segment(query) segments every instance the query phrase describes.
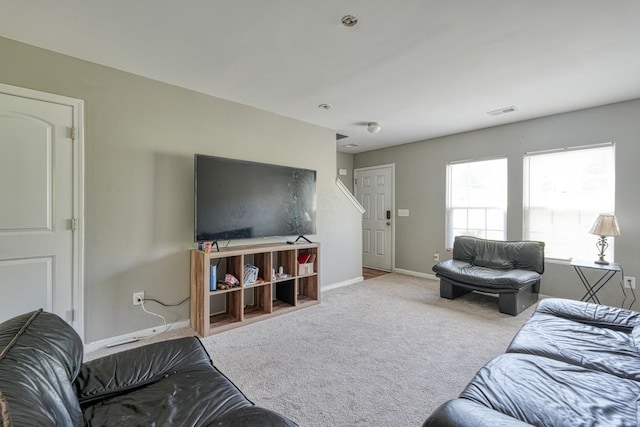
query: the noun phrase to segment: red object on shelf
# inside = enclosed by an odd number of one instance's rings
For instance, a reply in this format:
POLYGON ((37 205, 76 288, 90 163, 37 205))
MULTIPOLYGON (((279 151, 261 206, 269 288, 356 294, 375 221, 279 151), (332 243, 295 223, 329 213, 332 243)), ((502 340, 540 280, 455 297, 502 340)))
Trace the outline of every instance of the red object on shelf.
POLYGON ((311 255, 312 254, 306 253, 300 253, 298 256, 298 263, 301 264, 305 264, 308 262, 311 255))

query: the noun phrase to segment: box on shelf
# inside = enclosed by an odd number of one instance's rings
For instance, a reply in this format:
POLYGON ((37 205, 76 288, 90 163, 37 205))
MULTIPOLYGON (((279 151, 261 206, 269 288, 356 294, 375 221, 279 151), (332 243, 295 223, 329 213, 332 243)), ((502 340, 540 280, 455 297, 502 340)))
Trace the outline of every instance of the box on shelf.
POLYGON ((314 262, 316 258, 316 255, 311 253, 302 253, 298 255, 298 275, 302 276, 303 275, 309 275, 314 273, 314 262))
POLYGON ((309 275, 314 273, 314 264, 312 263, 305 263, 303 264, 298 264, 298 275, 302 276, 303 275, 309 275))

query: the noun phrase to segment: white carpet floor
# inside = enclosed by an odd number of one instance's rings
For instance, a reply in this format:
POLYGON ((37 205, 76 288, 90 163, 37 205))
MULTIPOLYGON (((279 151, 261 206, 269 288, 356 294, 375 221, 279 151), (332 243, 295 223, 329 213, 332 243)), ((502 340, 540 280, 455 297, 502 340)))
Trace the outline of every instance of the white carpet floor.
MULTIPOLYGON (((256 404, 280 412, 305 427, 340 426, 419 426, 439 404, 458 395, 479 368, 492 358, 502 353, 516 332, 533 313, 533 306, 516 317, 499 313, 496 297, 472 293, 452 301, 439 298, 439 282, 397 274, 390 274, 345 287, 323 292, 320 305, 239 328, 206 338, 203 342, 215 365, 226 375, 256 404)), ((195 334, 189 327, 153 339, 166 339, 195 334)), ((139 345, 135 344, 91 353, 88 359, 139 345)))

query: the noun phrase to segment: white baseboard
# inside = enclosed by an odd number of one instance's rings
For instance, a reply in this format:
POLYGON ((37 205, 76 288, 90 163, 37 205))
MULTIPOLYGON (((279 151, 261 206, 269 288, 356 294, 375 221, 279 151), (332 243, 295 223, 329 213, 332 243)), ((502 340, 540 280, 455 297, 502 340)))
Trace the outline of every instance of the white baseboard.
POLYGON ((431 274, 419 272, 408 270, 396 268, 394 268, 393 271, 394 273, 398 273, 412 276, 417 277, 434 280, 439 280, 439 278, 433 274, 431 274))
POLYGON ((324 285, 321 289, 321 293, 322 292, 346 286, 361 282, 365 279, 362 275, 358 277, 345 281, 335 283, 325 286, 324 285))
MULTIPOLYGON (((84 345, 84 352, 85 354, 93 352, 106 347, 109 345, 113 345, 119 343, 131 342, 140 338, 150 336, 158 333, 158 330, 164 329, 164 326, 158 326, 130 333, 96 341, 84 345)), ((183 320, 168 324, 168 327, 167 331, 190 326, 190 320, 188 319, 183 320)))

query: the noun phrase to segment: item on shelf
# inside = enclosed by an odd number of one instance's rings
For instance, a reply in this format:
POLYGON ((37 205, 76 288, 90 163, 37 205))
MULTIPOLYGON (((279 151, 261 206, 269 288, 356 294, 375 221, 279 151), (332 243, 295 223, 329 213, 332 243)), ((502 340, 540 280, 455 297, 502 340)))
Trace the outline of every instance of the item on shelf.
POLYGON ((256 282, 258 279, 257 274, 258 276, 259 268, 250 264, 245 264, 244 269, 244 281, 243 283, 247 284, 251 284, 256 282))
POLYGON ((211 266, 210 264, 210 291, 216 291, 217 289, 217 265, 212 264, 211 266))
POLYGON ((314 267, 313 263, 301 263, 303 264, 298 264, 298 275, 309 275, 314 273, 314 267))
POLYGON ((298 263, 300 264, 304 264, 308 263, 311 255, 310 253, 300 253, 298 256, 298 263))
POLYGON ((311 253, 300 253, 297 258, 298 262, 298 275, 309 275, 314 273, 314 262, 316 258, 316 255, 311 253))
POLYGON ((237 286, 239 285, 239 281, 234 275, 227 273, 225 276, 224 282, 229 285, 233 286, 237 286))
POLYGON ((213 243, 212 241, 199 241, 198 244, 198 250, 204 251, 204 252, 208 253, 212 251, 213 243))

